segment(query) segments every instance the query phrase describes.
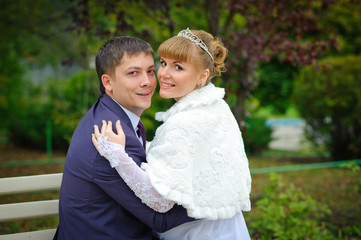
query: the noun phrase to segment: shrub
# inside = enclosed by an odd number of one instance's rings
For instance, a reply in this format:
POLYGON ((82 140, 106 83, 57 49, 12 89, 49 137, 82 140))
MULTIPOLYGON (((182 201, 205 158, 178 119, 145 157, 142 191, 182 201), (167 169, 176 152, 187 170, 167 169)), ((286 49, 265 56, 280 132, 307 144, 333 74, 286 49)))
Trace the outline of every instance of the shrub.
POLYGON ((282 239, 286 240, 295 239, 333 239, 331 232, 324 227, 324 224, 321 220, 332 212, 327 205, 320 203, 303 193, 301 189, 296 188, 293 184, 283 182, 279 174, 270 174, 270 184, 265 190, 265 192, 256 203, 255 207, 262 215, 250 223, 250 231, 254 238, 261 239, 282 239))
POLYGON ((53 120, 53 139, 58 138, 62 140, 62 144, 58 145, 56 143, 54 147, 62 148, 67 147, 70 142, 72 134, 79 122, 95 102, 99 94, 97 77, 93 69, 86 71, 81 71, 69 78, 65 79, 53 79, 49 81, 49 85, 47 91, 49 102, 52 106, 51 112, 49 117, 53 120))
POLYGON ((44 100, 42 96, 42 89, 39 87, 33 85, 33 84, 29 82, 24 84, 22 93, 18 97, 17 101, 14 101, 12 105, 11 111, 8 112, 8 123, 7 125, 9 136, 10 141, 15 144, 19 146, 40 148, 45 149, 46 143, 45 137, 46 133, 46 123, 47 119, 43 117, 49 115, 51 108, 44 100))
POLYGON ((361 158, 361 122, 360 118, 361 114, 361 67, 361 56, 346 56, 348 57, 330 58, 325 59, 319 62, 320 70, 316 71, 314 66, 309 66, 302 69, 297 77, 295 81, 294 99, 295 105, 298 109, 301 116, 305 119, 308 126, 306 130, 307 136, 315 143, 324 143, 335 160, 361 158))
POLYGON ((293 66, 286 62, 282 63, 275 59, 273 59, 269 62, 264 62, 260 63, 257 71, 258 77, 258 86, 254 92, 254 96, 260 100, 260 106, 264 107, 267 106, 272 107, 273 112, 276 113, 285 114, 290 105, 291 97, 293 91, 294 83, 293 79, 293 75, 297 72, 298 68, 293 66))
POLYGON ((49 120, 52 122, 52 145, 54 149, 67 149, 69 141, 76 126, 80 120, 96 100, 98 95, 97 87, 98 83, 95 74, 88 71, 82 71, 69 78, 65 79, 50 79, 47 84, 37 85, 27 82, 22 93, 19 97, 17 102, 13 106, 13 110, 8 114, 9 120, 8 129, 10 141, 19 146, 45 150, 46 144, 46 125, 49 120))
POLYGON ((245 149, 247 154, 253 154, 258 153, 268 148, 268 145, 272 138, 271 139, 272 130, 271 128, 265 125, 266 118, 254 117, 254 118, 250 118, 246 119, 246 130, 243 134, 244 143, 245 145, 245 149))

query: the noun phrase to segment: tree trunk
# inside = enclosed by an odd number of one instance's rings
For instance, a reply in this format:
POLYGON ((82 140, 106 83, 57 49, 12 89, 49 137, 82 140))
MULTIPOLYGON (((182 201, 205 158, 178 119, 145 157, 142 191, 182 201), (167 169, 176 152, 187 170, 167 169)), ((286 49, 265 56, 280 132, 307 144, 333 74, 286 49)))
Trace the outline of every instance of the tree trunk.
POLYGON ((218 35, 219 21, 219 14, 217 0, 208 0, 210 1, 205 0, 204 3, 208 13, 208 28, 210 33, 214 36, 218 35))

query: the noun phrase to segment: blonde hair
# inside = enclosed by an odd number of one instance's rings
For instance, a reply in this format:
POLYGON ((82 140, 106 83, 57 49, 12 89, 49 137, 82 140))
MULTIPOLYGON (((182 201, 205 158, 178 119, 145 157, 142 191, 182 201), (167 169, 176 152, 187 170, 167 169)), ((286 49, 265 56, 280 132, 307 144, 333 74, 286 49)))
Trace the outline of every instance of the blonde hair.
POLYGON ((208 48, 208 50, 214 58, 214 62, 211 58, 204 50, 195 43, 181 36, 175 36, 165 41, 159 46, 158 53, 162 57, 174 59, 180 61, 189 62, 195 64, 199 67, 203 69, 209 69, 210 73, 206 83, 207 84, 211 81, 214 76, 220 76, 222 72, 226 72, 224 61, 227 55, 227 50, 219 39, 215 39, 212 35, 202 30, 191 30, 194 35, 201 39, 208 48))

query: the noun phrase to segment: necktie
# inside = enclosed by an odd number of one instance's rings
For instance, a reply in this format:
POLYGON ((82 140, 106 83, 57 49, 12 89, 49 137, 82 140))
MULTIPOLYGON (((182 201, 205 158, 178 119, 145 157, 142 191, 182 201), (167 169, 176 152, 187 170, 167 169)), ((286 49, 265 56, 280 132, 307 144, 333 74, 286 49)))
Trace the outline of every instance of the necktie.
POLYGON ((137 126, 138 128, 138 129, 136 133, 137 133, 138 137, 141 137, 142 138, 144 149, 145 147, 146 142, 145 131, 144 126, 140 120, 137 126))

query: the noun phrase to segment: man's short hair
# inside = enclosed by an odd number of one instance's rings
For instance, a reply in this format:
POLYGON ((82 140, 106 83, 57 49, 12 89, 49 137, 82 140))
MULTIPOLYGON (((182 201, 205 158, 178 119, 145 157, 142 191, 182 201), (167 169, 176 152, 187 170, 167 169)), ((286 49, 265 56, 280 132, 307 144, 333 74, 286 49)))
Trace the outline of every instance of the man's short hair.
POLYGON ((121 64, 122 57, 125 53, 130 56, 137 55, 141 53, 150 54, 152 57, 154 54, 153 50, 150 44, 140 39, 128 36, 119 36, 121 37, 116 37, 105 42, 100 48, 97 53, 95 61, 97 74, 100 82, 100 87, 101 95, 105 94, 105 89, 102 83, 101 78, 103 74, 108 74, 111 76, 113 76, 115 72, 115 68, 121 64))

